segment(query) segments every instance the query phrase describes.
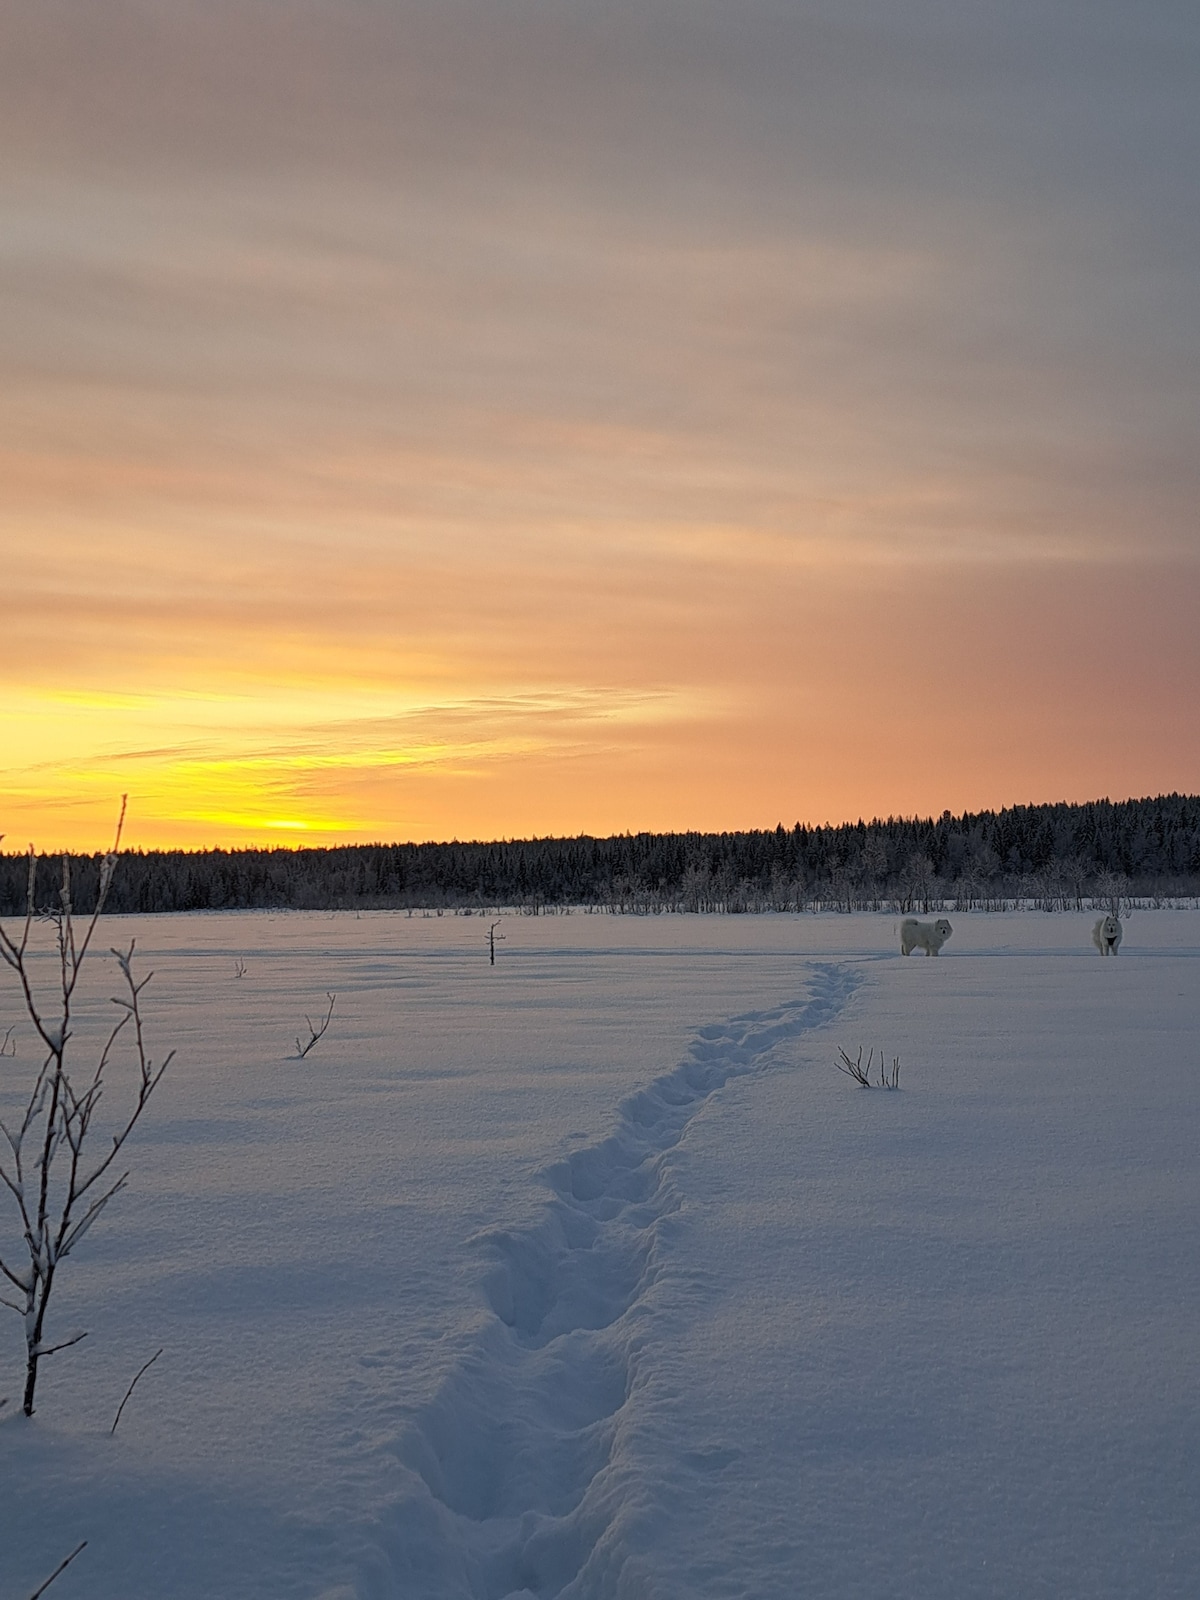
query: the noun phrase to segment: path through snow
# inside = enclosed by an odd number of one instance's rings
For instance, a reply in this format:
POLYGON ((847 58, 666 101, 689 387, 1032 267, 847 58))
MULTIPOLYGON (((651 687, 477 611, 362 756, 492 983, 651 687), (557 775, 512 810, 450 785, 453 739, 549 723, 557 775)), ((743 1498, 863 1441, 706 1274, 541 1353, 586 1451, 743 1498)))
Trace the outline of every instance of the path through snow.
POLYGON ((489 1229, 476 1238, 489 1263, 483 1282, 487 1312, 433 1399, 401 1428, 393 1449, 408 1478, 391 1520, 374 1529, 392 1571, 378 1573, 379 1596, 412 1593, 490 1600, 616 1595, 623 1565, 637 1549, 628 1526, 644 1517, 655 1490, 633 1466, 643 1359, 654 1344, 654 1290, 665 1264, 664 1222, 685 1203, 667 1158, 701 1108, 731 1079, 761 1072, 780 1061, 781 1046, 835 1019, 861 980, 849 965, 815 964, 808 997, 700 1028, 680 1065, 622 1101, 616 1132, 552 1165, 542 1176, 552 1194, 535 1226, 489 1229))

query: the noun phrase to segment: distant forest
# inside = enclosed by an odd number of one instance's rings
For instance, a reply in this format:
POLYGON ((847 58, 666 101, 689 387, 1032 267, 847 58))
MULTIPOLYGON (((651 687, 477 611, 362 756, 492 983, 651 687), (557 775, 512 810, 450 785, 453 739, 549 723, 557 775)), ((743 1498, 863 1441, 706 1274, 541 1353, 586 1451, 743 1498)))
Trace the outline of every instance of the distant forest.
MULTIPOLYGON (((486 843, 380 844, 329 848, 122 852, 107 905, 113 912, 163 912, 244 908, 394 908, 484 911, 502 908, 538 913, 576 907, 625 913, 856 910, 1002 909, 1023 901, 1047 910, 1080 909, 1118 897, 1158 903, 1200 895, 1200 797, 1173 794, 1150 799, 1025 806, 963 815, 745 832, 652 834, 521 840, 486 843)), ((0 858, 0 915, 25 910, 26 858, 4 853, 0 858)), ((74 909, 85 913, 94 903, 101 856, 71 857, 74 909)), ((42 857, 37 863, 36 906, 54 904, 61 879, 60 857, 42 857)))

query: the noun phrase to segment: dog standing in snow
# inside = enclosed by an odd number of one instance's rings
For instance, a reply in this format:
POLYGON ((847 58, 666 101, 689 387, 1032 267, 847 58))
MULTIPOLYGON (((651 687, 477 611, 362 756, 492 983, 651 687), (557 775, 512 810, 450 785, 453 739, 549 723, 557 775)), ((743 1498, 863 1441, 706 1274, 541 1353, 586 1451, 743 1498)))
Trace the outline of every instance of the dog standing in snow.
POLYGON ((1102 956, 1118 955, 1123 935, 1122 924, 1116 916, 1109 914, 1097 920, 1092 931, 1092 940, 1102 956))
POLYGON ((915 949, 923 949, 927 956, 936 956, 953 932, 952 925, 944 917, 933 923, 925 923, 913 918, 906 918, 900 924, 901 952, 906 957, 915 949))

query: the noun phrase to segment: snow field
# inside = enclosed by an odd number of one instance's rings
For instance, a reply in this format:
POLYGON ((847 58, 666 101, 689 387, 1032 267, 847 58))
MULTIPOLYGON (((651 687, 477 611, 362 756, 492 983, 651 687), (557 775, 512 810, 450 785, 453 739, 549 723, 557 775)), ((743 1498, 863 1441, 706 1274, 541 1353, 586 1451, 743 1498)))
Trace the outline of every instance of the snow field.
MULTIPOLYGON (((324 1600, 614 1596, 1191 1595, 1197 1578, 1196 1158, 1196 989, 1200 916, 1137 913, 1118 961, 1100 962, 1086 917, 954 917, 955 935, 937 961, 894 955, 896 918, 507 918, 496 970, 487 968, 481 919, 256 914, 110 920, 106 945, 135 935, 157 973, 146 1000, 154 1046, 181 1052, 131 1151, 132 1184, 63 1278, 55 1316, 93 1334, 48 1366, 37 1419, 0 1422, 0 1594, 24 1595, 80 1537, 91 1542, 55 1595, 320 1597, 324 1600), (902 1092, 861 1091, 831 1068, 837 1043, 879 1045, 903 1058, 902 1092), (331 1031, 303 1063, 283 1059, 329 988, 339 995, 331 1031), (113 1440, 106 1433, 129 1377, 160 1344, 167 1351, 141 1384, 113 1440)), ((0 1348, 0 1395, 16 1384, 19 1325, 0 1348)), ((0 1063, 5 1106, 28 1059, 0 1063)))
MULTIPOLYGON (((682 1439, 661 1434, 655 1468, 709 1451, 718 1481, 676 1471, 671 1513, 653 1557, 653 1594, 844 1597, 1183 1597, 1198 1592, 1200 1545, 1195 1511, 1200 1480, 1200 1289, 1195 1234, 1200 1185, 1197 1154, 1196 949, 1144 951, 1120 970, 1085 952, 949 956, 875 964, 836 1033, 902 1053, 902 1093, 865 1092, 823 1069, 731 1084, 719 1112, 700 1115, 680 1156, 680 1186, 692 1198, 673 1254, 705 1283, 700 1303, 685 1293, 656 1375, 665 1388, 687 1380, 692 1401, 682 1439), (750 1239, 757 1269, 744 1271, 750 1239)), ((1011 928, 1016 935, 1043 933, 1037 920, 1011 928)))

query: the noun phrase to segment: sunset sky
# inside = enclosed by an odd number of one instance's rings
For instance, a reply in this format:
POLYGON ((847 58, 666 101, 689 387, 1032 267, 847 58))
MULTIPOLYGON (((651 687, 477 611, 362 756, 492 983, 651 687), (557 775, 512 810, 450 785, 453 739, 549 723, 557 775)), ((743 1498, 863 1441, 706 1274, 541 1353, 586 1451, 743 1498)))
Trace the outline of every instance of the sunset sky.
POLYGON ((1188 0, 113 0, 0 0, 0 824, 5 848, 103 847, 127 791, 129 845, 186 847, 738 828, 1200 788, 1200 7, 1188 0))

